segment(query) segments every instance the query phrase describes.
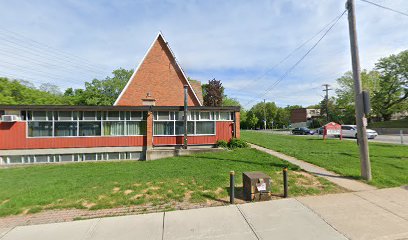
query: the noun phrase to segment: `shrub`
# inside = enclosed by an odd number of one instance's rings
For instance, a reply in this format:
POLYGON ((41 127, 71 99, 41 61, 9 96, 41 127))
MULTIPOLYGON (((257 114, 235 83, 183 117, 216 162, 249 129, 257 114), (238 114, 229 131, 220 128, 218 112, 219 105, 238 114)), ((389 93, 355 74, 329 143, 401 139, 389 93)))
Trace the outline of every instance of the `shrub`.
POLYGON ((249 146, 246 142, 240 139, 235 138, 231 139, 227 146, 231 149, 242 148, 248 148, 249 146))
POLYGON ((224 140, 218 140, 216 143, 217 147, 226 148, 228 148, 228 142, 224 140))

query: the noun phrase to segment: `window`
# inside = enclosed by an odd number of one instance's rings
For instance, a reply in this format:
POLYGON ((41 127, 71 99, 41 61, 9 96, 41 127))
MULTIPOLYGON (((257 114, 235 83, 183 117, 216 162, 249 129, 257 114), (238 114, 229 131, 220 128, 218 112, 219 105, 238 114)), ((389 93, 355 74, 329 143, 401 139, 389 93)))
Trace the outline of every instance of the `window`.
POLYGON ((130 120, 142 120, 144 119, 143 112, 130 112, 130 120))
POLYGON ((225 120, 223 121, 228 120, 232 120, 231 117, 231 113, 229 112, 219 112, 219 120, 225 120))
POLYGON ((170 112, 166 111, 164 112, 155 112, 155 120, 169 120, 174 119, 173 112, 170 112), (169 116, 172 115, 172 117, 169 116))
POLYGON ((126 122, 127 126, 127 135, 145 135, 146 133, 146 121, 128 121, 130 122, 126 122))
POLYGON ((106 159, 111 160, 119 160, 120 158, 120 154, 118 153, 108 153, 107 156, 108 154, 108 158, 106 159))
POLYGON ((81 112, 80 120, 96 120, 96 112, 92 111, 84 111, 86 112, 81 112))
POLYGON ((154 125, 154 134, 157 135, 174 135, 174 122, 172 121, 165 121, 161 122, 155 122, 154 125))
POLYGON ((48 155, 36 155, 35 158, 35 162, 41 163, 48 162, 48 155))
POLYGON ((101 123, 99 122, 79 122, 79 135, 82 136, 101 136, 101 123))
POLYGON ((28 125, 28 136, 31 137, 43 137, 52 136, 52 122, 29 122, 28 125))
POLYGON ((21 163, 22 163, 22 157, 20 156, 8 156, 7 159, 8 159, 8 163, 12 164, 21 163))
POLYGON ((77 122, 55 122, 54 125, 54 136, 77 136, 77 122))
POLYGON ((70 154, 64 154, 59 156, 59 161, 62 162, 69 162, 73 161, 74 157, 74 155, 70 154))
POLYGON ((72 112, 70 111, 61 111, 59 112, 58 113, 58 120, 63 121, 67 120, 68 121, 72 120, 72 112))
POLYGON ((108 116, 107 120, 120 120, 120 112, 118 111, 110 111, 112 112, 108 112, 108 116))
POLYGON ((125 135, 125 122, 115 122, 109 121, 111 122, 104 122, 103 126, 104 130, 104 135, 107 136, 118 136, 125 135))
POLYGON ((197 121, 196 124, 196 134, 215 134, 215 122, 211 121, 197 121))
MULTIPOLYGON (((177 121, 175 126, 176 134, 177 135, 183 135, 184 133, 184 122, 182 121, 177 121)), ((194 134, 194 122, 192 121, 188 121, 187 124, 187 134, 192 135, 194 134)))
POLYGON ((47 112, 45 111, 34 111, 32 114, 32 120, 37 121, 41 121, 48 120, 47 117, 47 112))
POLYGON ((130 152, 125 155, 127 155, 126 158, 129 159, 133 159, 137 160, 142 158, 142 156, 141 152, 130 152))
POLYGON ((94 153, 90 153, 92 154, 84 154, 84 161, 92 161, 96 160, 96 154, 94 153))
POLYGON ((210 112, 200 112, 200 120, 210 120, 211 119, 210 116, 210 112))

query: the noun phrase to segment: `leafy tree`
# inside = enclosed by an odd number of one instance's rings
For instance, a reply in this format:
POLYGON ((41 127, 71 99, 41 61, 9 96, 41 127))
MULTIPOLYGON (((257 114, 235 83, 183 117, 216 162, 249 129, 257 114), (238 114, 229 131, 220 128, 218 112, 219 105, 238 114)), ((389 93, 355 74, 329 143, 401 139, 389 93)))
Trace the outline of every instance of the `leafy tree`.
POLYGON ((204 85, 203 89, 204 105, 207 106, 221 106, 223 102, 224 92, 221 81, 214 78, 213 80, 209 80, 208 84, 204 85))
POLYGON ((258 123, 259 119, 256 116, 252 110, 248 111, 246 119, 246 123, 248 128, 252 128, 251 129, 256 127, 258 123))
POLYGON ((386 121, 391 119, 392 114, 402 110, 406 110, 408 98, 408 49, 396 55, 393 55, 380 59, 375 68, 380 72, 381 75, 379 79, 379 88, 374 91, 374 96, 372 100, 372 105, 374 112, 384 119, 386 121))
POLYGON ((283 108, 278 108, 276 114, 274 121, 274 128, 285 128, 289 126, 290 122, 290 113, 287 109, 283 108))
POLYGON ((237 99, 233 98, 229 98, 229 97, 225 95, 223 98, 222 102, 222 106, 241 106, 241 105, 237 99))
POLYGON ((272 126, 272 121, 274 121, 276 116, 277 110, 278 108, 274 102, 269 102, 263 103, 265 102, 260 102, 255 105, 250 109, 257 118, 258 120, 257 126, 264 126, 263 120, 264 121, 266 115, 267 128, 272 126))
POLYGON ((44 83, 39 86, 39 90, 50 93, 56 95, 62 95, 62 93, 59 87, 58 86, 51 83, 44 83))
POLYGON ((85 90, 79 89, 74 90, 70 88, 65 91, 64 96, 68 97, 71 103, 77 105, 113 105, 116 100, 127 83, 133 73, 133 70, 128 70, 120 68, 112 72, 113 77, 107 77, 102 80, 95 79, 90 82, 85 82, 85 90))
POLYGON ((34 85, 29 82, 25 81, 22 83, 18 80, 11 80, 7 78, 0 78, 0 104, 21 105, 27 104, 28 105, 32 104, 45 105, 56 105, 67 104, 66 100, 60 95, 55 95, 55 94, 40 90, 35 88, 34 85))

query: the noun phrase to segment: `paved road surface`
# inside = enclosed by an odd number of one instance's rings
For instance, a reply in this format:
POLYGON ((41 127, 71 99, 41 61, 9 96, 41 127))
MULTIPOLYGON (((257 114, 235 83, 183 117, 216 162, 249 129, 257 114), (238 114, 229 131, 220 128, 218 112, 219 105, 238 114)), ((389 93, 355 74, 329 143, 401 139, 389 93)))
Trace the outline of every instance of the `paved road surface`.
POLYGON ((0 229, 0 240, 96 240, 113 239, 117 240, 150 239, 160 240, 165 239, 268 239, 321 239, 330 240, 359 239, 363 240, 384 239, 408 239, 408 187, 356 192, 278 200, 264 202, 235 205, 139 215, 115 217, 60 223, 17 227, 13 229, 0 229))

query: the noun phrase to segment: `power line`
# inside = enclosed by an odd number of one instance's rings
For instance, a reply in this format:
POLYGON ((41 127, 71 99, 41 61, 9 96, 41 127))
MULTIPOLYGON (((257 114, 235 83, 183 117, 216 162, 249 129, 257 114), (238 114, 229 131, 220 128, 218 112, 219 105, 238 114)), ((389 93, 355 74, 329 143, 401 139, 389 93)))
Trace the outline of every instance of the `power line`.
POLYGON ((305 41, 293 50, 287 55, 262 74, 253 80, 251 81, 247 81, 247 84, 242 87, 245 87, 258 81, 268 74, 278 66, 284 62, 292 56, 292 55, 303 47, 321 33, 332 23, 335 21, 336 21, 337 17, 336 17, 328 23, 320 30, 310 38, 305 41))
MULTIPOLYGON (((264 93, 261 97, 263 97, 276 86, 286 77, 287 77, 289 73, 301 63, 309 54, 321 41, 330 31, 337 23, 341 18, 347 11, 348 10, 344 10, 336 19, 334 23, 331 24, 331 25, 324 33, 319 39, 303 56, 293 65, 277 80, 267 89, 266 89, 264 93)), ((250 101, 246 104, 243 106, 247 106, 248 105, 257 99, 258 98, 254 98, 254 99, 250 101)))
POLYGON ((39 51, 23 45, 19 43, 14 42, 1 36, 0 35, 0 39, 1 39, 7 42, 9 42, 5 44, 17 50, 21 50, 21 48, 25 49, 24 51, 32 52, 30 53, 32 55, 44 58, 48 60, 59 62, 62 64, 66 65, 70 65, 74 68, 80 70, 84 69, 84 70, 88 72, 91 71, 95 73, 100 74, 100 71, 96 71, 93 69, 84 65, 74 62, 68 59, 65 59, 62 57, 54 55, 50 55, 50 53, 39 51), (49 59, 50 57, 55 59, 49 59))
POLYGON ((408 17, 408 13, 403 12, 387 7, 373 2, 366 0, 360 0, 360 1, 368 3, 381 8, 397 13, 405 16, 408 17))
POLYGON ((7 34, 13 38, 16 39, 21 42, 31 42, 31 46, 36 45, 36 46, 44 49, 44 48, 50 50, 54 54, 63 55, 64 58, 71 59, 78 59, 75 61, 79 61, 78 60, 92 68, 97 69, 102 69, 100 64, 99 66, 95 64, 90 63, 88 60, 79 56, 62 51, 47 45, 34 40, 15 32, 8 30, 9 29, 0 28, 0 29, 3 33, 7 34))

